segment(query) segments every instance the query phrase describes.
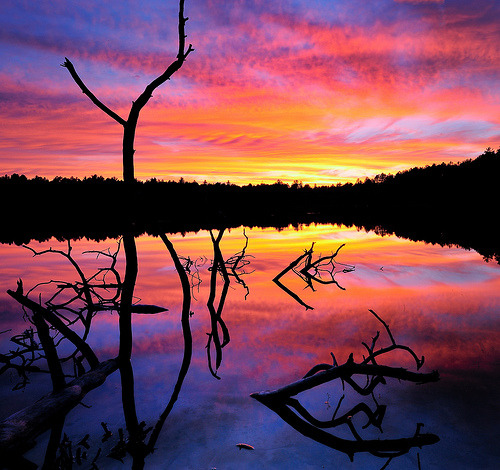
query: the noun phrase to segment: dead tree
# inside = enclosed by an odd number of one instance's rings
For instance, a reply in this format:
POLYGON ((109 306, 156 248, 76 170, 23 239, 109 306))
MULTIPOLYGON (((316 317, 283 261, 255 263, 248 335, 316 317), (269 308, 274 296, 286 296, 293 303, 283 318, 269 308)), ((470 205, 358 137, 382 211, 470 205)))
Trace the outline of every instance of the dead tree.
POLYGON ((140 113, 151 98, 155 90, 169 79, 175 72, 181 68, 188 55, 194 50, 191 44, 186 48, 186 43, 185 24, 189 18, 184 17, 184 0, 180 0, 179 5, 178 36, 178 53, 176 59, 167 67, 165 71, 150 83, 146 87, 136 100, 133 102, 127 119, 123 118, 109 108, 90 91, 79 76, 74 66, 70 60, 66 57, 62 66, 67 68, 73 79, 85 95, 101 110, 121 125, 123 126, 123 144, 122 148, 123 160, 123 178, 125 182, 135 182, 134 163, 134 156, 135 152, 134 145, 136 129, 140 113))
POLYGON ((389 346, 375 349, 380 333, 376 333, 370 346, 363 343, 369 354, 359 362, 355 362, 352 353, 344 364, 339 365, 332 352, 333 364, 317 364, 301 379, 275 390, 253 393, 251 396, 268 407, 300 433, 322 444, 345 453, 352 461, 356 452, 367 452, 378 457, 389 459, 386 465, 392 459, 408 452, 412 447, 420 447, 438 442, 439 438, 433 434, 424 434, 420 432, 422 424, 418 422, 414 436, 391 439, 364 439, 352 420, 354 416, 361 413, 366 416, 367 422, 362 429, 372 425, 382 433, 382 423, 386 409, 385 405, 379 405, 375 399, 374 390, 378 385, 386 383, 386 379, 390 378, 422 384, 439 380, 438 371, 427 373, 414 372, 401 367, 394 367, 381 364, 377 361, 393 350, 402 350, 408 352, 415 362, 418 371, 424 363, 424 357, 419 358, 409 346, 397 344, 388 326, 374 311, 369 310, 383 325, 391 342, 389 346), (371 396, 376 406, 374 411, 365 403, 360 403, 337 417, 344 395, 340 399, 331 419, 327 420, 319 420, 306 410, 295 396, 302 392, 334 380, 342 380, 343 389, 346 382, 360 396, 371 396), (342 425, 347 426, 353 436, 353 441, 325 431, 342 425), (357 376, 365 376, 365 382, 362 386, 353 378, 357 376))

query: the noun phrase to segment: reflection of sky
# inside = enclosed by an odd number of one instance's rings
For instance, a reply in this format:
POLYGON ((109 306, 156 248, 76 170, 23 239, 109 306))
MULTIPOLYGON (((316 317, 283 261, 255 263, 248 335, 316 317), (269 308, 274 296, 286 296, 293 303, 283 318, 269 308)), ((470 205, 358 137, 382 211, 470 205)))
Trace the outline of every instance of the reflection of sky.
MULTIPOLYGON (((496 147, 499 133, 498 106, 498 4, 495 0, 413 1, 382 0, 375 2, 356 0, 321 1, 299 0, 223 2, 219 0, 186 1, 188 41, 196 47, 181 70, 156 93, 142 114, 137 136, 137 177, 231 181, 239 183, 282 180, 329 184, 441 161, 457 161, 480 154, 488 146, 496 147)), ((3 2, 0 8, 0 104, 3 117, 0 150, 3 171, 46 176, 83 176, 97 170, 105 176, 120 176, 120 126, 98 110, 82 95, 60 64, 68 56, 88 86, 106 104, 125 117, 131 102, 174 58, 176 51, 176 1, 87 2, 59 0, 51 2, 3 2)))
MULTIPOLYGON (((370 343, 377 330, 381 331, 379 346, 388 345, 387 334, 367 309, 374 309, 390 325, 394 338, 427 358, 422 371, 440 370, 441 382, 418 387, 394 381, 377 389, 377 400, 389 406, 382 438, 412 436, 417 422, 425 423, 424 432, 437 433, 441 439, 438 445, 420 450, 421 462, 441 468, 470 468, 473 463, 487 469, 493 460, 490 436, 494 435, 489 406, 493 405, 494 375, 498 360, 498 317, 500 281, 498 264, 486 263, 472 251, 409 242, 334 226, 318 226, 300 230, 247 229, 252 273, 244 277, 251 291, 247 301, 241 285, 230 290, 223 314, 232 339, 224 350, 219 382, 211 377, 207 368, 205 347, 209 325, 207 306, 209 276, 208 263, 201 265, 200 274, 203 280, 192 307, 194 356, 181 396, 166 427, 158 449, 149 462, 152 467, 167 458, 172 468, 200 468, 200 462, 208 468, 282 468, 288 464, 306 468, 346 466, 348 459, 299 435, 263 406, 248 397, 253 392, 278 387, 299 378, 316 363, 331 362, 330 352, 334 352, 339 362, 344 362, 352 351, 357 361, 366 353, 360 342, 370 343), (354 272, 339 273, 336 279, 342 287, 315 285, 316 291, 304 290, 304 284, 290 271, 281 281, 315 308, 307 311, 272 282, 273 277, 315 241, 315 255, 327 255, 346 242, 335 260, 356 267, 354 272), (256 451, 247 453, 234 448, 239 441, 255 445, 256 451)), ((159 239, 144 237, 138 240, 139 278, 136 293, 141 302, 165 306, 170 311, 156 316, 138 315, 134 317, 134 362, 139 416, 151 423, 159 415, 175 382, 183 351, 179 320, 181 303, 178 280, 164 246, 159 239)), ((12 246, 0 246, 3 270, 0 279, 1 292, 14 287, 16 277, 22 277, 26 287, 57 272, 63 278, 68 272, 56 254, 33 259, 28 251, 12 246)), ((87 400, 95 405, 97 435, 100 419, 120 427, 124 424, 115 400, 119 400, 118 377, 111 377, 101 393, 95 391, 87 400)), ((89 340, 101 358, 117 354, 117 314, 98 316, 89 340)), ((207 232, 171 237, 179 254, 193 259, 213 256, 207 232)), ((324 416, 327 392, 334 407, 341 393, 337 384, 329 384, 306 399, 306 404, 324 416)), ((225 235, 221 247, 225 258, 241 250, 245 242, 240 228, 225 235)), ((1 298, 2 330, 12 325, 12 304, 3 293, 1 298)), ((79 433, 79 418, 88 421, 93 412, 78 410, 68 420, 69 432, 79 433)), ((417 468, 415 451, 390 463, 395 468, 417 468)), ((379 462, 371 456, 355 456, 356 468, 371 468, 379 462)), ((409 356, 393 354, 387 361, 413 369, 409 356)), ((74 249, 75 257, 94 244, 76 241, 74 249)), ((106 264, 89 256, 83 266, 106 264)), ((113 248, 113 241, 102 243, 113 248)))

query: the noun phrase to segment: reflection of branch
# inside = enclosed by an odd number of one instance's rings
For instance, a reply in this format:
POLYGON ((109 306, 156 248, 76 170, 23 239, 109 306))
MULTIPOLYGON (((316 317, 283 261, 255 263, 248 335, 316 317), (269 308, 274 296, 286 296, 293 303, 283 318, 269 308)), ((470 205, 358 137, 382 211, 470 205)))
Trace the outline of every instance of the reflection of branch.
POLYGON ((246 283, 242 278, 243 275, 249 274, 254 271, 248 272, 245 271, 245 267, 249 265, 250 261, 246 258, 253 256, 246 254, 246 250, 248 246, 249 240, 246 234, 245 230, 243 230, 243 234, 246 240, 243 249, 235 254, 231 257, 226 260, 224 264, 229 270, 227 275, 234 277, 236 282, 242 286, 246 290, 245 301, 249 294, 249 289, 246 283))
POLYGON ((321 428, 325 428, 336 427, 342 424, 347 424, 357 413, 364 413, 368 419, 367 423, 362 428, 367 428, 370 424, 376 427, 381 431, 381 425, 386 409, 386 405, 378 405, 374 413, 366 403, 359 403, 341 416, 337 418, 336 415, 338 408, 336 410, 331 420, 325 421, 321 421, 315 418, 302 406, 298 400, 290 398, 284 403, 293 408, 303 417, 309 422, 315 426, 321 428))
POLYGON ((186 271, 179 258, 175 250, 173 245, 165 234, 159 235, 167 248, 172 258, 182 286, 183 298, 181 321, 184 343, 184 351, 183 358, 177 381, 174 388, 172 395, 166 407, 154 428, 147 445, 149 452, 153 452, 155 444, 158 438, 163 425, 179 395, 184 379, 188 371, 190 365, 192 354, 192 337, 190 328, 191 296, 191 286, 186 271))
POLYGON ((386 348, 382 348, 374 352, 375 343, 379 337, 379 333, 378 331, 374 338, 372 338, 372 345, 370 346, 363 342, 363 346, 367 349, 369 353, 368 357, 364 359, 363 363, 373 362, 371 363, 376 365, 375 357, 386 353, 396 349, 406 350, 414 359, 418 370, 421 368, 425 360, 424 355, 420 360, 411 348, 407 346, 397 344, 390 330, 389 325, 377 315, 372 309, 368 310, 382 323, 386 330, 390 339, 392 344, 386 348))
POLYGON ((126 260, 125 273, 119 308, 119 368, 122 392, 122 405, 127 429, 130 436, 132 451, 135 451, 136 444, 140 441, 140 427, 137 417, 135 401, 134 380, 133 372, 131 361, 133 338, 131 321, 134 292, 138 271, 137 251, 134 234, 126 233, 123 237, 123 242, 126 260))
POLYGON ((220 243, 225 229, 221 229, 216 239, 211 230, 210 232, 214 250, 214 256, 213 265, 211 269, 210 290, 209 298, 207 304, 211 319, 211 331, 208 335, 207 348, 208 365, 211 373, 215 378, 220 379, 217 375, 217 371, 221 364, 222 360, 222 348, 226 346, 230 340, 229 332, 221 315, 223 310, 230 282, 229 277, 220 248, 220 243), (217 286, 217 274, 219 271, 222 275, 224 282, 220 295, 218 305, 216 310, 214 305, 217 286), (211 345, 213 341, 215 349, 215 371, 212 365, 211 356, 211 345), (219 336, 219 326, 222 332, 222 342, 219 336))
POLYGON ((83 287, 82 291, 86 301, 90 309, 93 304, 87 280, 84 274, 79 266, 76 262, 71 255, 72 248, 71 245, 70 240, 68 240, 68 247, 67 252, 60 250, 55 250, 51 248, 38 252, 32 248, 26 245, 23 245, 25 248, 33 252, 34 256, 42 255, 48 253, 57 253, 63 256, 70 262, 77 272, 81 280, 83 287))
MULTIPOLYGON (((340 289, 345 290, 335 279, 335 270, 336 266, 334 259, 340 250, 345 244, 342 244, 336 251, 329 256, 320 257, 315 261, 312 260, 313 251, 315 242, 313 242, 310 249, 304 251, 304 253, 293 261, 272 280, 283 290, 300 304, 304 306, 306 310, 313 309, 313 307, 305 303, 297 294, 287 287, 281 282, 281 278, 291 270, 306 283, 306 287, 314 291, 313 281, 322 284, 334 284, 340 289), (299 269, 299 267, 303 262, 303 266, 299 269)), ((354 266, 346 265, 338 263, 345 267, 340 271, 346 273, 354 270, 354 266)))
POLYGON ((12 336, 10 340, 18 346, 15 350, 11 350, 5 354, 0 354, 0 363, 4 364, 0 369, 0 375, 10 369, 15 370, 21 380, 14 386, 13 390, 23 389, 29 382, 27 372, 37 372, 50 373, 50 370, 43 369, 33 364, 39 359, 40 355, 35 353, 40 352, 40 346, 34 339, 35 331, 30 327, 20 334, 12 336), (21 364, 14 361, 20 360, 21 364))
MULTIPOLYGON (((409 452, 411 448, 438 443, 439 439, 435 434, 420 434, 418 427, 416 432, 412 437, 395 439, 351 440, 341 438, 320 429, 299 417, 286 405, 272 404, 262 401, 258 396, 251 395, 266 405, 286 422, 303 435, 331 448, 338 450, 347 454, 352 462, 355 453, 362 452, 367 452, 377 456, 390 458, 396 456, 409 452)), ((347 421, 352 427, 352 421, 347 421)))
POLYGON ((195 290, 199 293, 199 287, 202 282, 199 272, 199 266, 204 264, 207 258, 201 257, 193 260, 189 257, 178 256, 184 270, 190 279, 191 291, 191 295, 196 301, 196 298, 194 294, 195 290))
POLYGON ((55 283, 58 289, 44 304, 57 315, 64 319, 68 326, 80 320, 85 329, 82 337, 85 341, 90 331, 91 321, 94 314, 99 311, 108 310, 117 310, 121 293, 122 284, 120 276, 116 268, 117 258, 122 240, 118 241, 117 248, 114 253, 94 250, 84 252, 84 254, 90 253, 95 254, 97 259, 101 256, 108 257, 111 261, 110 266, 98 269, 94 274, 87 278, 82 270, 72 255, 72 248, 69 239, 67 251, 51 249, 37 251, 26 245, 22 245, 32 252, 35 257, 49 253, 56 253, 67 259, 78 274, 80 280, 73 283, 61 281, 50 281, 37 284, 28 291, 27 295, 40 286, 55 283), (75 295, 64 301, 59 301, 59 296, 67 291, 74 291, 75 295), (106 298, 98 292, 109 291, 110 289, 115 290, 114 294, 106 298), (64 316, 63 312, 75 316, 74 320, 70 320, 64 316), (85 306, 73 306, 77 300, 81 300, 85 306), (111 282, 107 281, 107 277, 110 273, 113 278, 111 282))
POLYGON ((367 416, 368 420, 363 429, 372 424, 382 432, 382 421, 385 414, 386 407, 377 403, 373 394, 374 390, 379 383, 386 384, 386 378, 394 378, 421 384, 439 380, 439 372, 424 373, 378 364, 375 359, 396 349, 406 350, 415 360, 418 370, 423 363, 409 347, 397 344, 387 324, 375 313, 375 312, 369 311, 384 325, 391 341, 390 346, 374 351, 375 344, 379 337, 379 332, 374 338, 371 346, 364 345, 369 352, 369 356, 359 363, 355 363, 352 352, 345 364, 338 365, 333 355, 334 364, 317 364, 303 378, 276 390, 251 394, 251 396, 267 406, 299 432, 323 444, 346 453, 352 461, 356 452, 367 452, 379 457, 393 458, 409 451, 412 447, 432 444, 438 441, 438 437, 432 434, 420 434, 420 423, 414 436, 409 438, 378 440, 363 440, 354 425, 352 418, 355 414, 362 412, 367 416), (336 416, 344 397, 341 398, 332 418, 325 421, 318 420, 307 411, 294 396, 335 379, 340 379, 350 385, 354 391, 364 396, 371 394, 377 407, 374 412, 364 403, 360 403, 338 418, 336 416), (340 438, 325 431, 322 429, 335 427, 346 424, 355 440, 340 438), (357 375, 366 376, 366 385, 362 387, 352 378, 357 375))
POLYGON ((41 306, 25 296, 20 292, 8 290, 8 294, 21 304, 29 309, 36 314, 39 314, 74 345, 86 358, 91 368, 95 368, 99 362, 94 352, 86 342, 72 330, 66 326, 64 322, 50 310, 41 306))

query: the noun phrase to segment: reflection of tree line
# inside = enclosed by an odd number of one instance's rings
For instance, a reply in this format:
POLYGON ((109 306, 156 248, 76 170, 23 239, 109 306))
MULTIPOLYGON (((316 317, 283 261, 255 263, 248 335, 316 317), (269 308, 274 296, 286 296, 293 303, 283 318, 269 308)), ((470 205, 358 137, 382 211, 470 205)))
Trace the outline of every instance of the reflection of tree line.
POLYGON ((16 201, 16 205, 5 212, 0 242, 28 243, 31 239, 46 240, 53 236, 67 239, 85 236, 96 239, 121 236, 134 223, 136 236, 144 232, 152 234, 194 231, 218 227, 259 226, 283 227, 313 223, 335 223, 366 228, 381 233, 394 233, 399 236, 443 245, 452 244, 474 249, 487 259, 500 259, 496 226, 491 211, 498 197, 496 179, 500 169, 500 152, 488 149, 480 157, 457 164, 441 164, 399 172, 395 175, 379 175, 354 184, 314 187, 297 182, 291 185, 283 183, 238 186, 230 183, 200 184, 196 182, 153 180, 131 183, 95 176, 81 180, 74 178, 56 178, 50 181, 38 176, 31 180, 19 175, 0 177, 0 195, 4 201, 16 201), (92 216, 83 218, 75 208, 83 198, 86 207, 100 209, 92 211, 92 216), (123 202, 107 211, 106 203, 110 199, 123 202), (47 217, 47 213, 55 208, 60 217, 47 217), (36 204, 38 211, 24 211, 36 204), (157 210, 158 205, 166 208, 163 213, 157 210))
MULTIPOLYGON (((182 295, 181 321, 184 350, 179 372, 170 398, 156 423, 149 427, 137 417, 132 358, 132 314, 156 314, 166 311, 164 307, 135 303, 134 293, 138 270, 137 253, 134 235, 125 235, 115 251, 88 251, 97 257, 108 260, 109 264, 87 277, 72 255, 72 248, 69 242, 67 250, 32 251, 35 257, 53 252, 66 258, 76 271, 79 279, 73 283, 53 280, 38 284, 26 292, 20 279, 16 291, 7 291, 23 308, 25 317, 32 325, 22 333, 11 338, 18 348, 0 356, 1 373, 12 370, 18 374, 19 381, 13 389, 22 389, 30 383, 28 374, 37 372, 51 374, 53 392, 0 423, 0 459, 7 468, 38 468, 22 456, 34 444, 37 436, 50 428, 50 436, 42 468, 71 468, 72 464, 90 460, 89 434, 75 444, 63 432, 65 415, 80 402, 87 393, 103 384, 109 374, 120 370, 122 403, 127 435, 121 429, 107 456, 121 461, 129 454, 132 458, 134 468, 143 468, 147 456, 153 452, 163 427, 178 397, 191 362, 193 346, 190 324, 192 298, 201 281, 199 270, 208 260, 192 260, 188 257, 179 256, 167 235, 161 233, 160 237, 171 257, 181 285, 182 295), (92 321, 96 314, 106 311, 119 312, 119 355, 101 362, 88 342, 92 321), (56 291, 44 302, 31 300, 38 288, 53 286, 56 291), (123 278, 116 267, 121 243, 125 253, 125 274, 123 278), (71 352, 61 353, 67 343, 71 344, 71 352), (46 368, 41 363, 45 360, 46 368)), ((414 359, 418 370, 423 364, 411 348, 397 343, 386 323, 372 310, 373 315, 383 324, 391 342, 389 346, 375 350, 380 333, 373 338, 371 346, 363 343, 369 355, 357 364, 352 356, 340 366, 332 353, 333 365, 320 364, 311 369, 303 379, 271 392, 256 393, 251 395, 275 412, 299 432, 325 445, 346 453, 352 459, 356 452, 368 452, 376 456, 389 458, 384 468, 393 458, 407 452, 413 447, 431 444, 438 441, 437 436, 420 433, 420 424, 413 436, 408 438, 381 440, 363 439, 352 419, 361 412, 368 420, 363 429, 371 425, 381 431, 386 405, 379 405, 374 395, 375 388, 390 378, 421 383, 438 380, 437 372, 425 374, 387 366, 380 363, 381 358, 396 349, 407 351, 414 359), (293 397, 299 393, 338 378, 363 397, 370 394, 377 408, 373 412, 366 403, 359 403, 341 416, 337 416, 345 395, 339 401, 333 417, 326 421, 317 420, 293 397), (347 425, 355 440, 340 438, 323 430, 347 425), (357 375, 367 376, 363 387, 352 378, 357 375)), ((243 249, 227 259, 223 257, 220 245, 224 232, 224 228, 216 234, 210 232, 214 256, 209 264, 210 280, 207 304, 211 327, 206 345, 208 368, 215 379, 222 362, 222 350, 230 341, 229 331, 222 315, 231 280, 245 288, 247 298, 249 289, 244 279, 251 256, 247 254, 248 238, 244 231, 245 243, 243 249)), ((335 279, 336 273, 353 271, 354 267, 337 262, 335 258, 343 245, 328 256, 313 257, 314 244, 277 275, 274 281, 284 291, 307 309, 313 309, 279 280, 291 270, 303 280, 308 288, 314 290, 313 281, 324 285, 333 284, 342 289, 335 279)), ((103 421, 103 443, 111 439, 112 432, 103 421)), ((92 468, 97 468, 102 451, 100 447, 93 455, 92 468)))

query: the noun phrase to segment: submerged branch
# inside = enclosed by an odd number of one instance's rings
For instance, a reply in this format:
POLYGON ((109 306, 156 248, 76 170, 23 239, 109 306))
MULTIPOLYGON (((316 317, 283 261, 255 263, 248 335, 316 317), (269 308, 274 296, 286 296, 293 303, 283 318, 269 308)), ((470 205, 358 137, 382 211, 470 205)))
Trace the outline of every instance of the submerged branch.
POLYGON ((87 393, 103 384, 107 377, 118 368, 118 359, 111 359, 100 363, 97 367, 71 382, 62 390, 50 393, 26 408, 12 415, 0 423, 0 455, 11 452, 22 453, 30 442, 53 425, 55 419, 64 416, 82 400, 87 393))
POLYGON ((89 345, 72 330, 56 315, 51 311, 38 304, 22 294, 21 292, 9 290, 6 292, 22 305, 26 307, 36 314, 39 314, 58 331, 72 343, 86 358, 91 368, 95 368, 99 364, 99 360, 89 345))
POLYGON ((80 77, 76 71, 74 66, 70 60, 65 57, 65 61, 60 66, 67 68, 71 76, 82 92, 84 94, 100 109, 116 121, 123 126, 125 127, 126 121, 113 111, 105 105, 89 90, 80 77))

